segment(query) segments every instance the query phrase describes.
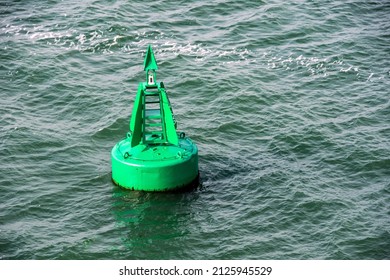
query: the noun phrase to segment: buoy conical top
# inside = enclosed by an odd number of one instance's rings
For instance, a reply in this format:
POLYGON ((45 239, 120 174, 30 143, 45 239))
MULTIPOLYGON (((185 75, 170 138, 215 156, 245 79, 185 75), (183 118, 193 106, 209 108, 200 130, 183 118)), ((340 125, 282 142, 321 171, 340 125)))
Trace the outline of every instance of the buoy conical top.
POLYGON ((153 70, 158 70, 157 62, 156 62, 153 51, 151 45, 148 45, 148 48, 145 56, 144 63, 144 71, 153 70))

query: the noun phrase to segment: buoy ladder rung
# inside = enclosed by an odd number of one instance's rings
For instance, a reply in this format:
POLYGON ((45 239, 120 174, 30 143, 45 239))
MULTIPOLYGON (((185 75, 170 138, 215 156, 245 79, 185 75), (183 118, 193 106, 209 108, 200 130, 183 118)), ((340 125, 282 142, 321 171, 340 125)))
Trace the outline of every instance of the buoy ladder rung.
POLYGON ((159 90, 155 91, 145 91, 143 97, 143 110, 144 114, 143 119, 143 142, 149 144, 160 144, 166 142, 166 137, 164 123, 164 118, 161 101, 161 94, 159 90))

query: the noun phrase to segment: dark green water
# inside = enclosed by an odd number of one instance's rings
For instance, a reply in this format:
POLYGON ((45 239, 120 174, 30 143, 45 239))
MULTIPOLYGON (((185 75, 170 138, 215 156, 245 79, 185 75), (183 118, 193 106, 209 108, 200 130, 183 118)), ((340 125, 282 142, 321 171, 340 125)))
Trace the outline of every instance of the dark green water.
POLYGON ((22 1, 0 0, 0 259, 390 259, 390 1, 385 1, 219 1, 67 1, 22 1), (147 44, 152 44, 159 64, 158 78, 166 85, 180 130, 184 131, 198 144, 201 185, 194 191, 172 194, 130 192, 114 186, 111 181, 110 149, 125 136, 138 83, 144 79, 143 57, 147 44))

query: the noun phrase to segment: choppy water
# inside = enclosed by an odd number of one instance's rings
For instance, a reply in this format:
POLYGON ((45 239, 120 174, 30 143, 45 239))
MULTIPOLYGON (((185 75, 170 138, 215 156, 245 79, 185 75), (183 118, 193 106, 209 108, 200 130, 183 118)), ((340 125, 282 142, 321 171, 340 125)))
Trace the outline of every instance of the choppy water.
POLYGON ((247 1, 141 1, 32 1, 0 0, 0 259, 390 259, 390 2, 386 0, 368 1, 283 1, 279 0, 247 1), (168 90, 179 127, 197 143, 202 184, 195 191, 174 194, 132 192, 116 187, 111 181, 110 149, 125 136, 138 83, 144 79, 143 58, 147 44, 152 44, 159 64, 158 79, 163 80, 168 90))

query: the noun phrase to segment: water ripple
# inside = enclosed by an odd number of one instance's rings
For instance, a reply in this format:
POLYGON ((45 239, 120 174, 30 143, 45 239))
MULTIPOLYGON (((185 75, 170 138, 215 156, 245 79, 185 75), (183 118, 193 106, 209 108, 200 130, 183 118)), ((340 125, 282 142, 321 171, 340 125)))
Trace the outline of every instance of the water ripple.
POLYGON ((390 82, 390 68, 387 60, 390 42, 388 16, 390 7, 386 1, 293 1, 288 5, 280 1, 189 1, 179 4, 158 0, 140 20, 139 11, 146 7, 143 1, 112 1, 108 4, 98 1, 55 1, 49 3, 33 1, 7 1, 0 10, 0 99, 0 154, 4 162, 0 167, 0 233, 0 259, 389 259, 389 157, 390 139, 388 90, 390 82), (180 131, 184 131, 198 144, 201 184, 194 191, 172 194, 130 192, 115 186, 111 181, 110 150, 114 144, 125 136, 138 82, 143 81, 143 58, 147 44, 152 44, 159 64, 158 76, 166 85, 180 131))

